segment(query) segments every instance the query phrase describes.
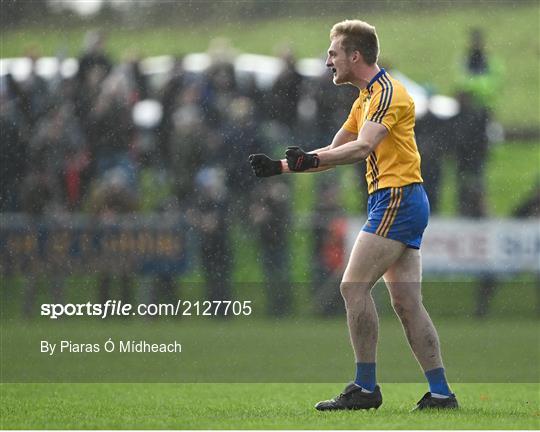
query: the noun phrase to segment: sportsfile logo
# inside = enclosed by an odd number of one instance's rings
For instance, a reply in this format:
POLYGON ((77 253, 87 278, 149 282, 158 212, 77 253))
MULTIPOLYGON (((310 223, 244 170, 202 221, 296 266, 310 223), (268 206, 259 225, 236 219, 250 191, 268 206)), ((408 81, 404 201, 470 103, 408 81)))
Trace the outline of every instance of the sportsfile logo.
POLYGON ((77 304, 69 303, 64 305, 59 303, 53 304, 46 303, 41 305, 41 316, 47 316, 51 319, 56 319, 63 316, 99 316, 103 319, 109 316, 128 316, 132 314, 132 305, 128 303, 124 303, 120 300, 107 300, 104 304, 87 302, 88 303, 77 304))
POLYGON ((253 309, 251 300, 236 301, 225 300, 203 301, 193 301, 180 299, 175 303, 147 304, 139 304, 134 307, 132 304, 123 302, 120 300, 108 300, 104 303, 90 303, 92 302, 73 304, 47 303, 41 304, 41 316, 49 317, 51 319, 57 319, 61 317, 85 316, 89 317, 94 316, 104 319, 108 317, 147 316, 246 316, 252 315, 253 309))

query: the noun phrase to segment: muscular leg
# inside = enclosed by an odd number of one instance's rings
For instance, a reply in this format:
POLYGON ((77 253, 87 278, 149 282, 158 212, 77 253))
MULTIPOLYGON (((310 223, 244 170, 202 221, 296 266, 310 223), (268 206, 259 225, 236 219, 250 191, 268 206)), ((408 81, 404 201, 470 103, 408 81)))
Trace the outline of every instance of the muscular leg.
MULTIPOLYGON (((319 402, 316 406, 317 410, 362 409, 378 408, 382 403, 382 395, 376 383, 375 369, 376 363, 376 349, 378 334, 378 318, 371 292, 374 283, 384 274, 391 281, 391 276, 401 273, 394 271, 402 267, 397 262, 403 262, 408 269, 412 263, 408 263, 410 254, 405 245, 396 241, 361 231, 356 241, 341 284, 341 292, 345 301, 350 336, 356 359, 356 380, 347 386, 342 394, 334 399, 319 402)), ((430 391, 422 399, 422 404, 417 404, 417 409, 423 409, 427 407, 442 407, 446 408, 457 407, 457 401, 454 396, 446 396, 449 392, 449 388, 444 389, 442 384, 446 383, 443 368, 429 371, 426 375, 430 384, 430 391), (435 383, 432 390, 432 382, 435 383)), ((416 272, 416 287, 417 297, 420 298, 420 267, 416 272)), ((440 354, 438 350, 438 339, 435 339, 437 346, 436 352, 440 363, 440 354)), ((424 366, 429 367, 428 362, 424 362, 423 356, 419 355, 424 366)), ((431 322, 422 306, 425 316, 433 328, 431 322)), ((414 262, 420 264, 419 254, 414 262)), ((387 282, 393 288, 394 284, 387 282)), ((399 278, 395 280, 406 280, 399 278)))
POLYGON ((438 334, 422 302, 421 287, 421 255, 419 250, 411 249, 406 249, 399 259, 392 265, 383 276, 390 294, 393 307, 403 326, 407 339, 416 358, 424 372, 443 367, 438 334))
POLYGON ((349 331, 352 344, 357 362, 371 363, 376 361, 376 349, 378 334, 378 317, 371 293, 372 286, 402 254, 406 246, 399 242, 362 231, 357 238, 341 283, 340 290, 345 302, 349 331))

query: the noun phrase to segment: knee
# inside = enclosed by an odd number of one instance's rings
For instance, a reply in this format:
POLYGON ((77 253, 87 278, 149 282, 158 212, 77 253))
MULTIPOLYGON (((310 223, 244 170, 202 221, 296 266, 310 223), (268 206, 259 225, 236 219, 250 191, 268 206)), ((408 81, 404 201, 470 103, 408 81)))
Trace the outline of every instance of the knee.
POLYGON ((346 305, 353 303, 360 300, 365 295, 369 294, 371 287, 369 284, 362 283, 346 282, 342 281, 340 285, 340 292, 344 300, 346 305))
POLYGON ((422 306, 422 300, 421 296, 415 297, 402 296, 398 295, 392 297, 392 305, 395 312, 400 318, 404 318, 416 313, 422 306))
POLYGON ((340 286, 340 292, 342 297, 345 302, 346 303, 352 299, 353 292, 352 288, 349 283, 341 281, 340 286))

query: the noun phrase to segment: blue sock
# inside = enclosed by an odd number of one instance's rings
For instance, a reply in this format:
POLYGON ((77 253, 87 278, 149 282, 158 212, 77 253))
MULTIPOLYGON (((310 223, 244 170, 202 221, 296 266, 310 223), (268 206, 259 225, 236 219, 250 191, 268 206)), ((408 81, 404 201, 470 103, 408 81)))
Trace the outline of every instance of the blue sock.
POLYGON ((445 370, 441 367, 424 372, 429 384, 430 392, 446 396, 450 396, 451 392, 446 379, 445 374, 445 370))
POLYGON ((357 362, 356 365, 356 377, 354 382, 361 387, 369 391, 374 391, 376 384, 376 363, 369 363, 357 362))

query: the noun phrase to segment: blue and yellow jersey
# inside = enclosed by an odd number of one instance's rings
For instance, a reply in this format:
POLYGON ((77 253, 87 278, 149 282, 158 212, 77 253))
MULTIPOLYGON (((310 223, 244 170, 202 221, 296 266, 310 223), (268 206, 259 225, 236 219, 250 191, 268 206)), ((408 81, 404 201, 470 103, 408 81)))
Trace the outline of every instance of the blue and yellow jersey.
POLYGON ((410 184, 423 182, 420 169, 420 157, 417 147, 414 134, 415 116, 415 109, 413 100, 401 83, 391 77, 385 70, 381 69, 379 73, 373 78, 366 88, 361 90, 359 97, 354 103, 348 118, 342 128, 357 135, 366 121, 372 121, 384 125, 389 132, 386 136, 366 160, 367 167, 366 178, 370 194, 380 189, 405 186, 410 184))

